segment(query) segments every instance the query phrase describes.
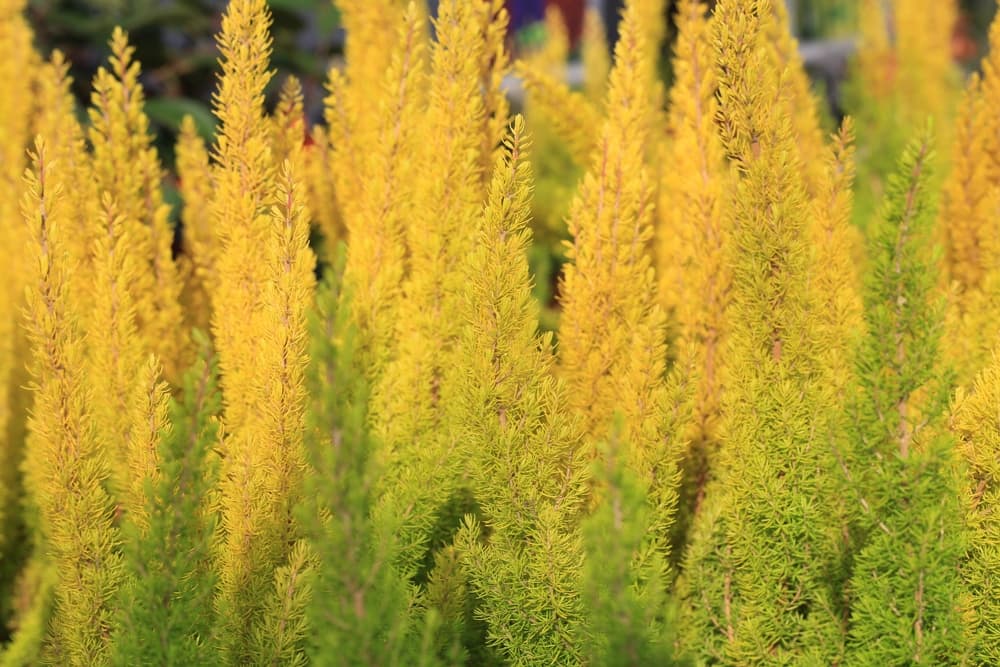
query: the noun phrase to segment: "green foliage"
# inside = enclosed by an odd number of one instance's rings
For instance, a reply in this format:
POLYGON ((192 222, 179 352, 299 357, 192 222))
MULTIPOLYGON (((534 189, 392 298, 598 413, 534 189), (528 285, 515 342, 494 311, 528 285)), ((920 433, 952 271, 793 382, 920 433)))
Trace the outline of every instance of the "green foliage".
POLYGON ((951 389, 949 373, 939 359, 944 320, 944 301, 936 292, 937 277, 936 264, 931 248, 934 213, 927 186, 931 153, 929 130, 919 141, 910 142, 890 179, 882 213, 871 229, 869 253, 871 265, 864 292, 864 315, 868 332, 857 353, 857 388, 852 400, 852 438, 859 448, 857 464, 858 488, 867 491, 881 486, 881 480, 864 481, 864 475, 879 475, 878 465, 896 455, 907 458, 925 428, 941 421, 951 389))
POLYGON ((263 626, 256 629, 253 640, 253 664, 262 666, 271 665, 282 665, 290 667, 303 667, 309 663, 304 649, 309 629, 306 611, 312 602, 312 581, 314 573, 314 557, 306 540, 299 540, 292 549, 287 564, 277 569, 275 573, 275 586, 265 605, 263 626))
POLYGON ((945 429, 951 374, 941 361, 940 346, 944 322, 943 300, 936 295, 936 262, 931 250, 934 217, 931 196, 927 189, 931 148, 930 129, 906 148, 890 181, 882 214, 872 230, 870 255, 872 264, 864 295, 867 332, 857 355, 857 386, 852 400, 851 457, 846 467, 860 513, 849 593, 852 597, 848 664, 964 665, 966 632, 960 610, 963 589, 959 566, 965 551, 965 532, 961 494, 962 471, 957 464, 954 439, 945 429))
POLYGON ((853 31, 857 17, 855 3, 841 0, 793 0, 797 20, 796 35, 803 39, 848 35, 853 31))
POLYGON ((208 339, 199 333, 200 357, 184 378, 183 394, 170 404, 171 429, 160 437, 158 478, 146 482, 147 525, 127 520, 123 529, 126 580, 122 587, 112 649, 112 664, 124 666, 143 664, 212 666, 219 663, 213 640, 214 615, 212 601, 215 579, 211 565, 211 544, 217 521, 210 506, 210 496, 217 479, 218 416, 221 406, 215 358, 208 339))
MULTIPOLYGON (((35 527, 24 513, 24 483, 20 473, 23 463, 26 432, 25 421, 23 417, 8 420, 7 427, 2 435, 5 445, 4 452, 0 457, 0 464, 7 469, 0 476, 0 529, 4 534, 0 539, 0 618, 7 618, 24 610, 12 609, 17 593, 16 588, 21 574, 33 552, 32 534, 35 527)), ((10 378, 8 394, 12 399, 11 413, 25 415, 30 399, 22 386, 20 375, 10 378)), ((0 628, 0 642, 10 637, 5 632, 6 628, 0 628)))
POLYGON ((474 453, 472 483, 484 518, 468 517, 455 540, 473 588, 481 602, 476 614, 489 624, 489 643, 511 664, 577 664, 582 657, 578 637, 582 609, 578 591, 579 566, 582 555, 577 521, 585 494, 582 439, 579 424, 567 414, 563 385, 549 373, 553 362, 550 336, 537 336, 537 306, 532 299, 525 251, 531 237, 528 227, 531 172, 523 121, 517 118, 494 170, 480 236, 466 267, 469 286, 467 308, 469 323, 458 347, 467 366, 461 392, 456 393, 454 422, 462 429, 460 441, 474 453))
POLYGON ((18 582, 18 597, 22 599, 30 599, 29 607, 20 611, 11 641, 5 645, 0 653, 0 667, 28 667, 39 663, 46 634, 49 619, 53 608, 57 578, 55 570, 39 555, 35 553, 29 561, 18 582))
POLYGON ((341 245, 338 264, 331 268, 317 291, 315 315, 311 323, 311 360, 308 377, 312 400, 307 415, 306 444, 310 459, 305 508, 306 522, 311 525, 310 543, 318 559, 308 617, 311 629, 308 653, 314 666, 380 665, 395 666, 431 664, 411 617, 415 605, 413 589, 394 567, 396 525, 372 522, 377 464, 372 458, 374 443, 368 424, 368 388, 363 371, 357 367, 357 340, 349 318, 348 295, 342 294, 340 280, 344 254, 341 245))
POLYGON ((690 545, 681 586, 685 624, 684 645, 703 659, 729 665, 778 664, 832 664, 840 660, 842 631, 837 609, 838 521, 833 495, 832 458, 825 433, 832 397, 823 383, 815 294, 811 293, 806 196, 790 121, 771 100, 783 96, 779 74, 767 61, 761 43, 765 17, 770 16, 770 2, 754 0, 751 12, 740 1, 718 3, 714 43, 718 66, 724 143, 742 175, 732 196, 735 218, 731 320, 730 377, 723 400, 722 451, 717 484, 709 489, 711 508, 698 518, 694 530, 697 540, 690 545))
MULTIPOLYGON (((500 85, 508 71, 505 0, 448 0, 432 25, 419 1, 339 0, 352 37, 344 68, 331 67, 324 129, 310 111, 332 44, 298 28, 320 13, 325 34, 337 10, 301 0, 234 0, 225 22, 218 125, 208 111, 214 58, 208 0, 33 0, 42 48, 64 35, 81 44, 119 20, 134 31, 148 104, 130 70, 121 127, 107 125, 92 159, 70 109, 61 56, 42 68, 15 1, 0 16, 0 80, 21 69, 41 101, 0 108, 0 198, 0 248, 34 284, 0 286, 0 323, 23 309, 36 360, 34 406, 0 395, 0 421, 29 414, 29 430, 11 422, 0 485, 0 616, 10 629, 0 648, 0 667, 42 664, 375 667, 562 667, 990 665, 1000 662, 1000 456, 1000 359, 947 415, 954 386, 936 258, 929 134, 901 150, 925 104, 946 114, 950 55, 939 47, 948 3, 893 0, 895 31, 867 55, 861 101, 861 203, 868 252, 847 233, 853 165, 846 125, 827 160, 781 0, 717 0, 710 20, 701 1, 681 1, 698 41, 678 53, 670 125, 654 70, 665 0, 626 0, 615 69, 587 81, 588 95, 609 91, 600 106, 553 79, 533 152, 521 117, 502 135, 510 111, 500 85), (122 292, 159 257, 176 261, 190 285, 169 334, 212 321, 213 331, 147 365, 153 389, 129 416, 117 411, 90 369, 104 338, 92 321, 88 261, 108 250, 106 312, 132 317, 122 292), (151 256, 138 245, 95 246, 88 226, 109 182, 145 174, 143 192, 157 194, 160 168, 147 130, 171 128, 189 114, 181 147, 186 234, 173 254, 167 232, 151 256), (677 526, 679 469, 704 454, 689 438, 711 445, 682 525, 677 526), (52 147, 21 188, 16 157, 35 131, 52 147), (306 73, 302 96, 291 86, 277 114, 265 113, 278 69, 306 73), (318 292, 306 236, 312 223, 331 245, 318 292), (25 189, 27 226, 3 205, 25 189), (157 363, 173 383, 197 354, 169 404, 157 363), (131 417, 112 438, 100 421, 131 417), (863 299, 850 263, 869 272, 863 299), (123 150, 143 159, 107 160, 103 153, 123 150), (676 316, 677 332, 666 331, 664 305, 676 316), (120 466, 122 442, 135 462, 120 466), (139 471, 122 484, 116 469, 139 471)), ((798 2, 802 21, 846 22, 845 2, 798 2)), ((0 372, 23 364, 31 349, 0 344, 0 372)), ((987 274, 986 232, 966 245, 987 274)), ((968 116, 987 125, 995 112, 985 103, 968 116)), ((981 190, 996 189, 1000 176, 984 169, 981 190)), ((959 170, 955 194, 974 191, 959 170)), ((108 124, 100 110, 81 120, 108 124)))
POLYGON ((662 627, 668 612, 667 577, 668 565, 662 550, 662 532, 650 529, 655 525, 656 514, 650 506, 648 488, 625 464, 625 443, 620 441, 620 425, 616 425, 607 444, 602 450, 595 477, 600 486, 602 497, 599 505, 582 524, 584 556, 581 580, 581 595, 586 613, 587 636, 585 641, 588 664, 606 667, 634 667, 672 664, 671 628, 662 627))
POLYGON ((961 471, 955 463, 953 438, 937 434, 907 458, 896 456, 882 464, 884 492, 877 499, 884 508, 878 515, 878 526, 856 558, 851 586, 855 596, 851 612, 851 624, 846 665, 915 665, 938 666, 967 664, 966 629, 961 607, 964 592, 959 567, 966 547, 959 482, 961 471))

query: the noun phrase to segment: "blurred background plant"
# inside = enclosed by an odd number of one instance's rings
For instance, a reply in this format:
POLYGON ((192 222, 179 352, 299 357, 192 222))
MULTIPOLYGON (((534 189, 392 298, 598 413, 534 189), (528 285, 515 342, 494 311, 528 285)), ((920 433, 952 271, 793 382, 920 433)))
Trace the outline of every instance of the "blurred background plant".
MULTIPOLYGON (((211 94, 215 84, 214 68, 218 54, 213 36, 218 31, 224 2, 209 0, 33 0, 29 6, 29 14, 42 54, 58 48, 71 60, 75 91, 82 106, 87 100, 93 75, 107 55, 107 41, 113 27, 119 25, 128 31, 143 67, 142 82, 148 97, 146 109, 161 139, 158 144, 167 164, 172 164, 173 138, 185 113, 193 117, 201 134, 210 138, 215 122, 211 109, 211 94)), ((313 119, 319 119, 325 75, 332 60, 340 53, 343 40, 338 11, 331 2, 319 0, 269 0, 274 19, 274 58, 272 64, 280 74, 272 82, 271 96, 275 98, 286 75, 295 74, 302 82, 307 111, 313 119)))
POLYGON ((796 3, 794 18, 797 23, 799 36, 804 39, 808 39, 849 35, 853 32, 856 20, 855 4, 841 0, 809 0, 796 3))
MULTIPOLYGON (((158 143, 166 164, 172 164, 171 146, 183 115, 191 114, 206 138, 214 125, 210 97, 214 82, 213 65, 217 54, 213 39, 224 4, 221 0, 32 0, 28 10, 42 54, 60 48, 70 60, 78 98, 85 103, 96 68, 107 56, 107 41, 113 26, 120 25, 129 32, 143 66, 143 83, 149 99, 147 110, 162 138, 158 143)), ((272 98, 276 98, 284 74, 295 74, 302 82, 307 113, 312 120, 319 120, 325 73, 340 55, 343 36, 337 9, 330 0, 270 0, 274 20, 274 65, 281 75, 272 82, 272 98)), ((509 0, 518 35, 512 36, 513 43, 529 46, 545 39, 544 7, 558 7, 567 25, 573 56, 578 49, 585 5, 595 0, 509 0)), ((853 2, 842 0, 792 0, 791 4, 801 40, 852 35, 856 21, 853 2)), ((962 20, 956 28, 955 54, 972 63, 982 54, 986 29, 995 10, 996 0, 963 0, 962 20)), ((615 0, 603 0, 604 19, 611 24, 617 10, 615 0)), ((609 34, 613 40, 614 27, 609 24, 609 34)), ((670 22, 671 11, 663 20, 670 22)))

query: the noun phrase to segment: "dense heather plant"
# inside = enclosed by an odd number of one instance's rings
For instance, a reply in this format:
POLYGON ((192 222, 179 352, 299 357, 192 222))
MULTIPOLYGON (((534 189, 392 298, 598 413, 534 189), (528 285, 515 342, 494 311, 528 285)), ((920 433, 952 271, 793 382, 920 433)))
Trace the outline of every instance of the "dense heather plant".
POLYGON ((182 298, 185 308, 187 321, 194 327, 205 331, 209 330, 212 314, 212 297, 219 246, 212 223, 210 204, 212 197, 212 180, 209 153, 204 140, 198 133, 196 125, 190 116, 185 116, 180 128, 176 149, 176 166, 179 189, 185 203, 180 216, 183 229, 183 253, 180 258, 181 267, 184 277, 184 291, 182 298))
POLYGON ((639 11, 628 7, 623 15, 614 66, 610 76, 606 105, 609 112, 568 217, 568 229, 573 238, 561 284, 562 316, 559 349, 560 370, 567 379, 569 404, 581 417, 585 434, 593 439, 605 437, 616 409, 623 412, 627 438, 638 451, 656 448, 658 395, 661 391, 665 364, 665 315, 655 302, 655 278, 649 254, 644 250, 653 236, 653 186, 643 163, 648 129, 649 104, 644 66, 649 57, 639 11))
POLYGON ((532 111, 544 119, 561 139, 575 163, 582 166, 587 165, 592 155, 596 140, 595 131, 601 126, 601 114, 595 101, 589 99, 579 91, 572 90, 562 79, 560 71, 546 69, 536 60, 518 62, 518 72, 522 77, 528 92, 527 103, 532 111))
POLYGON ((290 621, 274 619, 273 615, 286 613, 280 605, 292 603, 282 585, 290 570, 306 567, 298 540, 303 536, 293 511, 301 495, 304 460, 304 368, 307 362, 306 309, 313 299, 314 257, 308 246, 309 223, 299 165, 287 159, 279 170, 273 162, 263 107, 263 91, 269 77, 269 13, 263 1, 230 4, 219 39, 223 70, 215 105, 222 124, 215 148, 217 161, 214 223, 221 245, 213 319, 224 399, 223 459, 219 489, 220 519, 218 607, 224 656, 233 662, 250 663, 260 654, 259 640, 281 641, 290 621), (282 626, 277 635, 273 633, 275 622, 282 626))
POLYGON ((936 269, 930 250, 933 216, 927 191, 932 153, 928 135, 912 143, 901 157, 897 174, 891 176, 881 217, 873 224, 869 255, 872 266, 863 294, 868 332, 857 353, 857 385, 850 401, 852 450, 847 459, 860 514, 852 557, 850 640, 847 657, 849 663, 963 664, 965 638, 959 603, 963 594, 959 569, 965 538, 958 483, 957 453, 945 422, 952 375, 939 353, 943 324, 943 302, 935 291, 936 269))
POLYGON ((420 1, 336 0, 347 34, 344 62, 331 69, 322 125, 307 126, 301 83, 289 76, 272 90, 270 12, 265 0, 232 0, 221 19, 215 137, 201 137, 192 119, 182 122, 174 155, 182 205, 177 248, 133 48, 120 28, 110 34, 108 63, 93 79, 89 110, 77 111, 63 54, 36 55, 19 0, 0 4, 0 244, 6 259, 0 294, 0 611, 7 629, 0 665, 535 665, 996 664, 1000 659, 998 468, 1000 393, 996 321, 1000 292, 994 213, 1000 199, 997 55, 991 54, 956 106, 947 46, 951 0, 857 0, 862 38, 855 74, 858 143, 849 117, 828 140, 780 0, 679 1, 669 91, 658 78, 665 0, 627 0, 613 55, 596 12, 588 13, 580 50, 588 75, 580 91, 560 79, 572 45, 558 12, 546 15, 549 42, 512 65, 502 0, 442 0, 433 19, 420 1), (512 116, 503 82, 513 70, 527 83, 525 115, 512 116), (932 142, 953 160, 936 179, 928 169, 932 142), (558 281, 546 273, 565 259, 558 281))
POLYGON ((832 575, 837 559, 837 525, 831 497, 831 454, 824 437, 831 392, 823 382, 816 298, 810 283, 808 200, 792 119, 782 111, 794 89, 788 89, 767 48, 768 23, 774 20, 769 2, 762 1, 745 8, 741 2, 720 2, 716 9, 714 43, 719 81, 720 113, 723 142, 740 175, 732 192, 734 248, 728 384, 722 407, 726 420, 714 503, 721 505, 698 519, 715 524, 695 528, 712 545, 691 547, 682 595, 690 629, 684 645, 698 655, 730 664, 752 664, 768 660, 830 663, 839 659, 841 640, 832 575))
MULTIPOLYGON (((544 119, 555 134, 561 138, 569 154, 578 165, 588 165, 596 142, 595 131, 601 125, 601 116, 595 101, 572 89, 563 81, 561 68, 564 68, 565 58, 555 63, 548 63, 541 59, 536 58, 518 63, 518 71, 525 83, 528 94, 526 103, 530 114, 544 119)), ((604 101, 604 93, 599 101, 604 101)))
MULTIPOLYGON (((135 343, 164 360, 166 376, 175 382, 180 372, 175 365, 188 357, 180 333, 183 316, 179 299, 181 286, 171 254, 173 234, 169 222, 169 208, 163 201, 161 178, 162 167, 149 135, 149 122, 143 110, 144 96, 139 80, 140 64, 132 60, 134 49, 128 45, 128 36, 117 28, 110 39, 109 69, 101 68, 94 78, 88 137, 93 153, 93 180, 101 198, 112 201, 121 214, 123 238, 119 252, 135 264, 131 276, 124 283, 133 301, 135 324, 140 340, 135 343)), ((92 246, 98 233, 95 228, 86 240, 92 246)), ((126 378, 135 378, 130 369, 125 368, 126 378)), ((92 259, 96 260, 101 253, 92 250, 92 259)))
MULTIPOLYGON (((347 230, 352 240, 344 277, 353 296, 351 304, 362 348, 368 356, 365 367, 371 381, 377 381, 388 360, 389 348, 402 295, 400 285, 404 271, 405 246, 403 240, 414 172, 403 156, 417 148, 418 115, 421 111, 426 80, 425 46, 421 34, 423 27, 419 16, 412 8, 399 25, 398 45, 392 49, 393 59, 385 72, 381 74, 382 87, 378 90, 387 100, 375 113, 366 112, 339 136, 357 136, 360 120, 374 117, 378 120, 367 151, 356 166, 369 185, 354 192, 344 213, 347 230)), ((336 159, 350 162, 349 143, 340 141, 335 150, 336 159)), ((345 93, 365 83, 352 78, 345 85, 345 93)), ((377 44, 362 44, 371 49, 377 44)))
MULTIPOLYGON (((407 243, 408 274, 400 282, 399 308, 391 322, 395 329, 389 353, 393 356, 373 388, 374 424, 383 455, 388 462, 380 513, 399 513, 405 516, 401 570, 412 576, 425 559, 439 518, 446 513, 445 507, 463 494, 470 449, 462 445, 458 424, 449 418, 449 409, 463 391, 461 353, 456 349, 467 318, 462 306, 467 284, 461 264, 474 248, 483 193, 481 161, 490 159, 501 134, 497 133, 487 151, 481 132, 493 132, 488 121, 496 110, 480 66, 491 41, 482 24, 482 14, 494 11, 489 1, 461 2, 450 0, 441 4, 436 24, 437 40, 432 47, 425 116, 415 131, 421 147, 413 165, 418 174, 412 188, 412 208, 403 237, 395 238, 387 229, 382 244, 407 243)), ((506 61, 501 53, 494 66, 504 69, 506 61)))
MULTIPOLYGON (((958 77, 950 58, 951 30, 947 28, 956 25, 958 1, 948 0, 933 3, 922 0, 857 0, 859 48, 853 64, 854 75, 849 83, 845 102, 848 112, 856 117, 860 152, 858 167, 859 176, 854 221, 862 230, 876 217, 889 174, 893 172, 896 160, 913 134, 921 129, 929 116, 950 120, 959 90, 958 77)), ((953 133, 950 122, 935 125, 940 147, 950 146, 953 133)))
POLYGON ((581 37, 580 51, 581 59, 585 67, 586 76, 584 84, 584 90, 585 96, 595 103, 602 103, 606 93, 606 83, 611 64, 607 41, 607 32, 599 8, 589 5, 585 11, 583 33, 581 37))
MULTIPOLYGON (((552 276, 556 259, 564 256, 565 220, 577 180, 590 155, 594 136, 585 129, 599 125, 595 108, 590 105, 578 106, 584 113, 593 112, 594 117, 577 119, 574 128, 555 128, 555 123, 566 121, 561 114, 564 108, 560 103, 570 103, 583 99, 562 82, 572 51, 571 36, 560 9, 550 4, 545 13, 545 40, 541 45, 522 54, 518 66, 527 90, 521 112, 532 131, 532 142, 536 149, 531 152, 534 185, 531 210, 535 235, 528 254, 535 277, 535 296, 542 304, 550 304, 553 296, 552 276), (542 76, 545 85, 554 87, 559 99, 541 97, 534 80, 542 76), (564 136, 574 137, 579 145, 570 148, 563 140, 564 136)), ((558 311, 553 308, 539 315, 545 330, 553 330, 558 311)), ((608 47, 605 40, 598 46, 608 53, 608 47)), ((606 72, 601 84, 606 84, 606 72)))
POLYGON ((456 422, 462 424, 459 440, 474 453, 472 483, 483 517, 467 516, 456 540, 472 587, 482 602, 479 612, 489 623, 489 641, 513 664, 578 662, 582 656, 576 635, 582 612, 577 585, 581 547, 577 522, 585 501, 585 456, 582 425, 567 408, 566 385, 552 377, 553 358, 550 335, 539 338, 524 250, 530 238, 527 226, 531 174, 523 122, 516 118, 490 187, 477 247, 469 258, 466 275, 471 284, 464 311, 469 325, 458 346, 468 366, 461 383, 464 390, 456 399, 456 422))
POLYGON ((852 356, 858 335, 862 328, 862 302, 860 294, 860 272, 856 261, 863 253, 862 240, 857 230, 850 223, 855 175, 855 155, 853 121, 847 116, 826 150, 825 174, 813 202, 811 237, 813 246, 815 273, 814 282, 820 303, 819 324, 821 337, 828 342, 825 352, 825 364, 831 386, 836 397, 840 398, 852 376, 852 356))
POLYGON ((35 401, 29 421, 28 459, 36 462, 33 479, 46 558, 52 561, 59 579, 50 627, 51 643, 46 650, 52 658, 75 664, 102 663, 107 660, 113 613, 113 599, 122 574, 119 532, 113 521, 113 500, 104 487, 109 477, 110 454, 101 446, 89 410, 93 395, 84 375, 83 337, 69 299, 66 238, 70 232, 63 193, 50 176, 59 165, 50 163, 43 141, 38 140, 32 158, 35 168, 27 173, 23 210, 29 229, 36 270, 26 296, 28 330, 34 353, 31 371, 34 378, 35 401))
POLYGON ((730 303, 731 273, 728 261, 731 218, 724 209, 724 196, 730 178, 721 139, 715 125, 718 112, 716 75, 713 65, 710 39, 712 26, 706 16, 707 6, 698 0, 686 0, 678 5, 677 20, 678 34, 674 49, 675 83, 671 89, 668 123, 674 138, 666 153, 670 168, 662 170, 656 249, 660 304, 674 311, 679 346, 688 346, 696 364, 698 384, 688 450, 684 459, 683 500, 680 517, 682 529, 699 509, 718 454, 720 403, 725 383, 722 362, 728 338, 726 311, 730 303))
POLYGON ((372 452, 374 442, 368 420, 368 382, 360 362, 358 333, 350 315, 350 297, 342 289, 341 275, 344 263, 342 255, 328 278, 319 286, 310 326, 311 362, 306 376, 311 397, 307 412, 306 446, 310 465, 306 481, 307 499, 304 508, 306 529, 317 552, 324 555, 317 564, 313 586, 314 593, 306 616, 311 628, 307 652, 314 665, 418 664, 420 627, 411 617, 415 604, 412 588, 392 562, 398 541, 398 521, 373 522, 370 518, 376 502, 378 463, 372 452))

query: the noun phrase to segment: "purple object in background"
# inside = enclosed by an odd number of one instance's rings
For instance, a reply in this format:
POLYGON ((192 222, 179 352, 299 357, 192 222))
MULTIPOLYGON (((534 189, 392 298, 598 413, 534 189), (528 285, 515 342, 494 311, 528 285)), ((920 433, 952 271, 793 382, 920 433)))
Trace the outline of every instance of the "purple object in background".
POLYGON ((510 17, 510 25, 512 32, 516 32, 525 27, 533 23, 544 20, 545 12, 545 0, 506 0, 506 4, 510 17))

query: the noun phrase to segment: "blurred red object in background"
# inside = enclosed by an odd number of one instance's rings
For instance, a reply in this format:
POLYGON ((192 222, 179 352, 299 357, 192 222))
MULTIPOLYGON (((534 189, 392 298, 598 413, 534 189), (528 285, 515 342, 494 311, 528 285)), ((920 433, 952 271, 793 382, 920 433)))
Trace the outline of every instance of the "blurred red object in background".
POLYGON ((952 56, 954 60, 960 63, 966 64, 974 62, 979 57, 979 46, 975 38, 973 25, 971 19, 967 14, 964 13, 959 15, 955 23, 952 34, 951 45, 952 56))
POLYGON ((558 7, 561 11, 569 32, 572 46, 577 45, 582 34, 584 15, 585 0, 548 0, 547 4, 558 7))

